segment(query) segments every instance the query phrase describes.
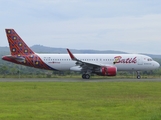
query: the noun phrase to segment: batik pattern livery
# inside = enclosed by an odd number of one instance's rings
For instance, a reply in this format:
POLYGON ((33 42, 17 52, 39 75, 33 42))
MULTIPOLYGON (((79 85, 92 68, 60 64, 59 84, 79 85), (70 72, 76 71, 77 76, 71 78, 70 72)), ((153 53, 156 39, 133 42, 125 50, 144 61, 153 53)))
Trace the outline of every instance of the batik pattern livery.
POLYGON ((44 69, 51 70, 56 70, 50 67, 42 61, 40 57, 30 49, 17 33, 12 29, 6 29, 6 34, 8 39, 11 55, 12 56, 6 56, 2 59, 6 59, 8 61, 13 62, 17 64, 20 64, 32 67, 44 69))

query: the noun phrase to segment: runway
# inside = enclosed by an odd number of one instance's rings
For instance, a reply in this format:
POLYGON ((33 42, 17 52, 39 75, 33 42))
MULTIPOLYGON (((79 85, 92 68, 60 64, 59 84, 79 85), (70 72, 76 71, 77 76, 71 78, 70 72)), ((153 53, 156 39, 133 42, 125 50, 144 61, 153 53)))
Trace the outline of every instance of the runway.
POLYGON ((98 78, 93 78, 86 80, 79 78, 0 78, 0 82, 161 82, 161 79, 160 78, 154 79, 120 79, 116 78, 118 79, 112 78, 114 79, 107 78, 109 79, 100 78, 102 79, 98 78))

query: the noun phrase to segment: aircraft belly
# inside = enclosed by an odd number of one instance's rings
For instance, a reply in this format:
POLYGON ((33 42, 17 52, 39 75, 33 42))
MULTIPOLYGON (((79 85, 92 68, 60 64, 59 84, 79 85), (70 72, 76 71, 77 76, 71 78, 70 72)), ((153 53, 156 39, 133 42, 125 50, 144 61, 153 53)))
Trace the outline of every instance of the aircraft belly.
MULTIPOLYGON (((62 71, 70 70, 71 65, 66 63, 62 63, 64 62, 60 63, 48 63, 48 65, 54 69, 62 71)), ((72 64, 72 66, 73 66, 73 65, 72 64)))
POLYGON ((141 68, 139 68, 134 64, 117 64, 116 66, 118 71, 131 71, 139 69, 141 68))

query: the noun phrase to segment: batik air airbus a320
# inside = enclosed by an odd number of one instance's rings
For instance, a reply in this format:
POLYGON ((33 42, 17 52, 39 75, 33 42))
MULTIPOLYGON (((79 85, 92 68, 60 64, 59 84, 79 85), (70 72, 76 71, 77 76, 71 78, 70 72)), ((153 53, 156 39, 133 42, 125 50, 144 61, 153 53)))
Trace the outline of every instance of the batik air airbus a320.
POLYGON ((73 71, 77 71, 82 73, 82 78, 85 79, 89 79, 91 74, 96 74, 102 76, 116 76, 118 70, 119 71, 136 71, 137 73, 137 78, 140 79, 141 77, 139 71, 148 70, 152 70, 156 69, 160 67, 160 65, 150 57, 145 55, 133 54, 73 54, 68 48, 67 51, 68 54, 40 54, 36 53, 30 49, 27 45, 14 30, 15 29, 6 29, 6 33, 9 44, 11 55, 7 55, 2 57, 2 59, 11 62, 27 66, 43 69, 49 70, 64 71, 70 70, 73 71))

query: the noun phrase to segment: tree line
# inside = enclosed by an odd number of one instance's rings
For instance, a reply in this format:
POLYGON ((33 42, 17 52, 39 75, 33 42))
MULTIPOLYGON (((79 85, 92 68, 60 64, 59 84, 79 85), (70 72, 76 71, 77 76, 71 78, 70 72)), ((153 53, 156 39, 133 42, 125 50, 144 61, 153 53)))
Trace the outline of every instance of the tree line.
MULTIPOLYGON (((15 64, 1 60, 0 61, 0 77, 5 77, 9 76, 14 77, 14 76, 16 77, 21 76, 26 77, 24 76, 29 77, 27 76, 34 77, 48 77, 57 76, 74 75, 80 75, 80 73, 68 71, 63 72, 59 71, 50 71, 46 70, 38 69, 31 67, 24 66, 15 64)), ((161 74, 161 68, 156 70, 150 71, 142 71, 141 74, 144 75, 151 75, 160 76, 161 74)), ((133 71, 127 71, 125 72, 118 72, 117 75, 122 76, 129 76, 135 74, 133 71)), ((157 61, 161 64, 161 59, 154 59, 157 61)))

